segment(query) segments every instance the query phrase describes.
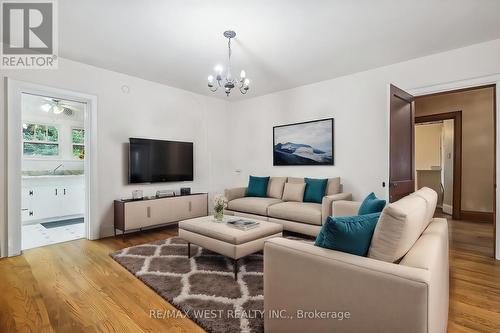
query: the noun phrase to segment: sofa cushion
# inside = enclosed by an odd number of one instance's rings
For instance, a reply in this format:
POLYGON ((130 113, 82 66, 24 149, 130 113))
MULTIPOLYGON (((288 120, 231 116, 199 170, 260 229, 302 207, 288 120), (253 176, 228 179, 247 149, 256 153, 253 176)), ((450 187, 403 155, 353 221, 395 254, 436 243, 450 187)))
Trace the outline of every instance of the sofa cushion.
POLYGON ((269 179, 271 177, 260 177, 250 176, 249 179, 249 183, 247 188, 246 195, 248 197, 266 197, 269 179))
POLYGON ((301 183, 286 183, 284 187, 283 197, 283 201, 292 201, 301 202, 303 201, 304 193, 306 185, 305 183, 299 184, 301 183))
MULTIPOLYGON (((430 222, 433 218, 437 203, 438 196, 436 192, 430 188, 426 187, 424 187, 412 194, 422 197, 426 202, 427 206, 427 210, 426 217, 427 223, 431 223, 430 222)), ((422 233, 427 226, 427 225, 425 225, 422 230, 422 233)))
MULTIPOLYGON (((340 177, 336 177, 332 178, 328 178, 328 182, 325 195, 331 195, 341 193, 341 188, 340 177)), ((303 183, 305 182, 304 178, 294 177, 288 177, 287 182, 292 183, 303 183)))
POLYGON ((284 203, 274 204, 268 208, 268 215, 275 218, 294 221, 299 222, 316 225, 322 225, 321 204, 314 203, 296 202, 282 202, 284 203))
POLYGON ((287 178, 285 177, 270 177, 268 184, 267 193, 267 197, 281 199, 283 195, 284 186, 287 178))
POLYGON ((337 217, 328 217, 316 239, 315 245, 321 247, 348 253, 361 256, 366 256, 368 251, 375 227, 380 216, 380 212, 377 213, 351 216, 337 217))
POLYGON ((360 206, 358 211, 358 215, 362 215, 382 212, 383 208, 385 207, 386 201, 381 199, 378 199, 372 191, 363 201, 360 206))
POLYGON ((328 181, 328 179, 320 179, 308 178, 304 178, 306 186, 304 194, 303 202, 308 202, 321 203, 324 196, 328 181))
POLYGON ((341 193, 341 188, 340 177, 337 177, 333 178, 329 178, 326 190, 326 195, 331 195, 341 193))
POLYGON ((282 202, 280 199, 271 198, 249 197, 244 197, 246 198, 241 198, 233 200, 228 202, 228 207, 227 205, 228 210, 250 213, 265 216, 267 216, 269 206, 282 202))
POLYGON ((426 219, 427 213, 427 206, 426 202, 422 197, 415 195, 409 195, 386 206, 381 215, 374 232, 368 255, 371 258, 389 262, 396 262, 404 256, 418 239, 422 232, 429 223, 426 219))
POLYGON ((304 183, 304 178, 294 177, 288 177, 287 180, 288 183, 304 183))

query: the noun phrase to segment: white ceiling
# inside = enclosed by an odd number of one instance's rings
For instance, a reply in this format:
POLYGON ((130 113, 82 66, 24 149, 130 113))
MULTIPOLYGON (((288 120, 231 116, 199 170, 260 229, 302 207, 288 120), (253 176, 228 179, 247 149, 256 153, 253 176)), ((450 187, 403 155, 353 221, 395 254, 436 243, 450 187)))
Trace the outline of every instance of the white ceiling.
POLYGON ((74 113, 70 116, 63 113, 59 114, 54 114, 50 109, 47 113, 42 110, 42 106, 46 104, 53 105, 51 97, 47 97, 29 94, 22 94, 22 110, 24 118, 32 118, 34 119, 45 118, 49 121, 56 121, 61 119, 65 120, 69 120, 83 123, 84 119, 84 104, 78 102, 65 100, 59 100, 60 105, 70 108, 74 113))
MULTIPOLYGON (((216 0, 166 0, 162 1, 148 0, 65 0, 59 2, 60 56, 199 93, 213 95, 206 87, 206 79, 217 63, 225 63, 227 56, 227 43, 221 32, 230 28, 238 33, 233 45, 233 67, 235 74, 244 68, 252 83, 251 90, 245 97, 252 97, 344 75, 489 40, 500 38, 500 0, 331 0, 327 1, 269 0, 224 1, 216 0)), ((234 91, 228 99, 232 100, 244 98, 234 91)), ((220 90, 218 96, 226 98, 220 90)))

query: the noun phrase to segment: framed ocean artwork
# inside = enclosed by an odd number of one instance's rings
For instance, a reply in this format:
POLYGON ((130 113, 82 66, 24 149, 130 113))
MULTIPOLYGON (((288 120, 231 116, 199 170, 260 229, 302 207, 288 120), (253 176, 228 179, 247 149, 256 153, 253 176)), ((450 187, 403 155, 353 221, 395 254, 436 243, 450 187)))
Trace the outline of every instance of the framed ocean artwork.
POLYGON ((334 118, 325 119, 282 125, 273 127, 273 166, 290 166, 294 165, 298 166, 315 165, 334 165, 334 118))

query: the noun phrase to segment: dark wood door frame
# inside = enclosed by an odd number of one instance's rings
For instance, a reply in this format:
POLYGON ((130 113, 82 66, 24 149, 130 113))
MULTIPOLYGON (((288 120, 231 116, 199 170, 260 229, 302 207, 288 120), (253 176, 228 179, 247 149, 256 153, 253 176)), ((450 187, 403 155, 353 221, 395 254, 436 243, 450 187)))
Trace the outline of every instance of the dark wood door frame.
POLYGON ((446 113, 434 114, 425 116, 415 117, 415 124, 448 120, 454 120, 453 149, 454 154, 453 165, 453 219, 457 220, 461 218, 461 198, 462 176, 462 111, 455 111, 446 113))

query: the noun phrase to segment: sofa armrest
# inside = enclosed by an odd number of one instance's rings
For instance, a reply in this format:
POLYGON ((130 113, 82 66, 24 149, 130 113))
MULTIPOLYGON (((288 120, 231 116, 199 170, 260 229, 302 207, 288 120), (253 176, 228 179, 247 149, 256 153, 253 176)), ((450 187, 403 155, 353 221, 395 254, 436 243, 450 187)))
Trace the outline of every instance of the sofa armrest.
POLYGON ((342 200, 338 201, 336 201, 332 202, 332 208, 331 206, 332 212, 331 216, 351 216, 358 215, 358 211, 361 204, 361 202, 342 200))
POLYGON ((247 187, 236 187, 238 188, 233 188, 225 189, 224 194, 225 192, 225 196, 228 202, 233 200, 236 199, 245 197, 247 187))
POLYGON ((429 271, 419 268, 404 266, 317 247, 309 243, 281 238, 275 238, 265 242, 264 255, 264 294, 265 332, 404 332, 423 333, 427 331, 429 271), (305 317, 303 311, 311 311, 325 317, 305 317))
POLYGON ((431 286, 429 293, 429 332, 437 332, 442 333, 446 332, 447 328, 449 305, 449 259, 448 236, 448 224, 446 219, 442 218, 434 218, 416 242, 405 256, 401 260, 400 265, 421 268, 430 271, 431 286))
POLYGON ((334 202, 340 200, 352 200, 352 194, 348 193, 337 193, 339 194, 327 195, 329 196, 324 196, 322 200, 322 225, 325 222, 327 217, 332 215, 332 202, 334 202))

